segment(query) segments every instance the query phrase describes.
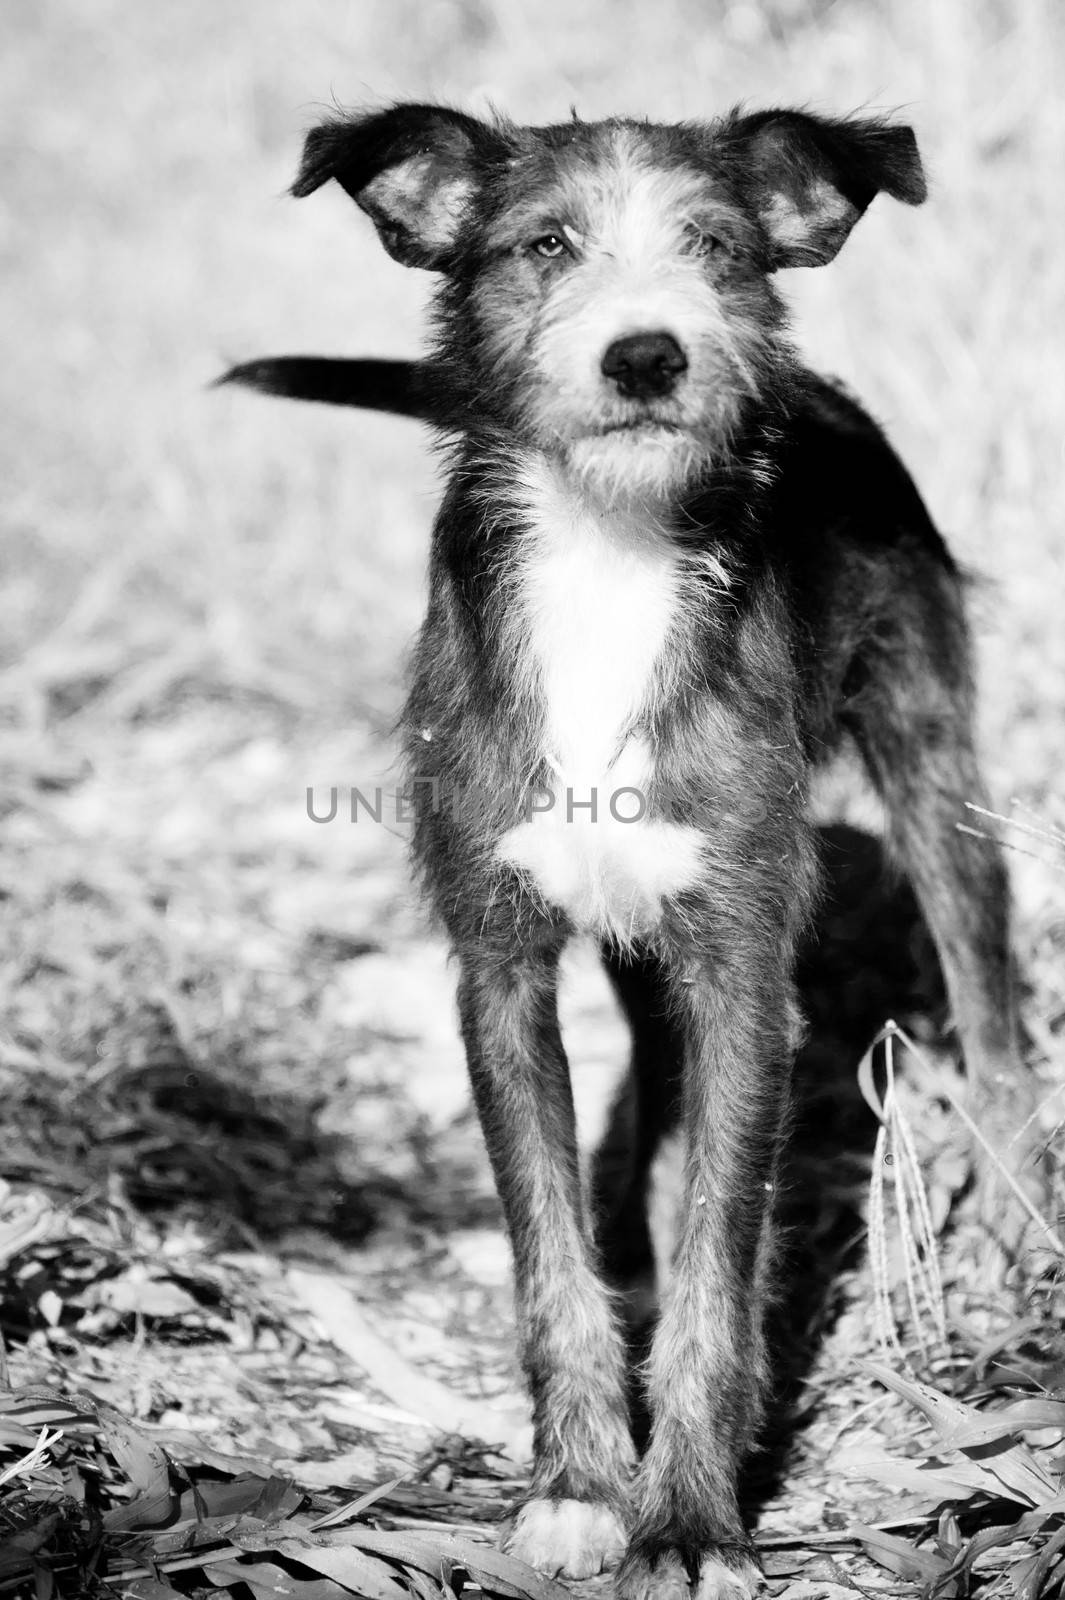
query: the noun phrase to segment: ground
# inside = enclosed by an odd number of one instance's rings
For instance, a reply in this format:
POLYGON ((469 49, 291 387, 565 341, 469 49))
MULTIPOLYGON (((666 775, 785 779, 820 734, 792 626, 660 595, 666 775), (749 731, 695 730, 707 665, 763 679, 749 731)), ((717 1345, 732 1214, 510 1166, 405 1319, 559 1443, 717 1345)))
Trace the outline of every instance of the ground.
MULTIPOLYGON (((696 118, 744 101, 900 110, 914 123, 931 175, 932 200, 917 212, 879 201, 832 268, 786 275, 801 342, 816 363, 850 382, 888 427, 960 558, 973 568, 984 749, 995 805, 1009 817, 1032 1064, 1048 1102, 1065 1075, 1065 876, 1060 781, 1065 755, 1065 633, 1062 629, 1065 215, 1054 200, 1065 133, 1063 18, 1050 4, 811 2, 461 0, 158 7, 15 0, 5 14, 0 121, 9 177, 0 210, 0 264, 7 308, 0 520, 0 1245, 8 1383, 90 1393, 189 1461, 234 1457, 318 1491, 409 1475, 390 1513, 488 1525, 521 1472, 501 1457, 471 1457, 461 1437, 522 1445, 506 1243, 465 1088, 446 956, 410 885, 401 827, 310 819, 306 793, 392 783, 405 651, 419 615, 437 469, 415 425, 207 390, 228 363, 266 353, 409 354, 419 347, 428 279, 390 263, 342 193, 285 200, 303 132, 325 105, 432 97, 536 120, 622 111, 696 118)), ((798 1586, 842 1582, 860 1524, 898 1524, 912 1548, 929 1505, 954 1504, 965 1538, 996 1496, 967 1456, 948 1493, 905 1477, 936 1456, 914 1395, 887 1390, 861 1361, 905 1375, 899 1352, 965 1401, 1061 1389, 1060 1285, 1049 1240, 1002 1277, 959 1190, 972 1167, 971 1144, 944 1099, 952 1081, 942 1057, 903 1086, 931 1199, 935 1247, 921 1252, 888 1203, 881 1251, 874 1122, 854 1078, 865 1044, 896 1009, 933 1040, 937 997, 909 907, 880 884, 870 849, 837 835, 838 894, 822 956, 805 973, 814 1034, 800 1068, 803 1114, 788 1191, 790 1292, 776 1330, 781 1420, 750 1487, 770 1568, 798 1586), (908 1260, 914 1301, 888 1302, 908 1260), (938 1261, 943 1297, 922 1267, 938 1261)), ((593 959, 578 951, 567 973, 566 1010, 584 1137, 593 1138, 625 1051, 619 1024, 593 959)), ((1056 1412, 1040 1412, 1040 1431, 1008 1444, 1004 1523, 1058 1491, 1056 1412)), ((890 1546, 865 1542, 904 1586, 937 1574, 890 1546)), ((891 1182, 909 1170, 898 1130, 891 1182)))

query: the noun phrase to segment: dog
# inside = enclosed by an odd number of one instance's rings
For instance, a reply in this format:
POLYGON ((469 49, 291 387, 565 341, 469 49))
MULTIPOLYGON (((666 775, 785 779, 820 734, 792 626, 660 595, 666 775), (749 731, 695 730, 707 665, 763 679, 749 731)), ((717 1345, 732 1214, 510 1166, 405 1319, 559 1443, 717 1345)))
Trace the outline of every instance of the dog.
POLYGON ((450 439, 450 476, 433 532, 428 613, 417 643, 404 725, 416 864, 458 961, 460 1015, 471 1081, 513 1248, 522 1359, 534 1408, 534 1475, 506 1538, 532 1566, 580 1579, 616 1563, 623 1600, 736 1600, 755 1591, 760 1575, 738 1502, 739 1470, 757 1438, 767 1385, 763 1322, 772 1280, 774 1195, 801 1019, 795 999, 795 950, 815 908, 820 870, 807 804, 812 775, 845 743, 856 747, 885 809, 892 852, 911 881, 937 946, 963 1051, 977 1094, 989 1094, 1016 1057, 1006 875, 998 852, 958 829, 965 801, 981 801, 962 579, 906 471, 875 422, 839 387, 809 372, 791 346, 774 273, 829 263, 878 193, 915 206, 927 193, 913 130, 887 121, 769 110, 671 126, 628 120, 523 127, 428 104, 329 119, 308 135, 295 196, 335 180, 370 218, 395 260, 439 274, 431 358, 418 363, 263 360, 227 376, 273 392, 392 410, 428 420, 450 439), (571 1092, 556 1006, 560 954, 576 932, 596 937, 633 1035, 632 1070, 586 1191, 579 1169, 571 1092), (633 1380, 626 1361, 649 1315, 648 1171, 664 1132, 684 1133, 684 1197, 672 1273, 645 1361, 633 1380), (652 1418, 639 1461, 629 1422, 630 1380, 652 1418))

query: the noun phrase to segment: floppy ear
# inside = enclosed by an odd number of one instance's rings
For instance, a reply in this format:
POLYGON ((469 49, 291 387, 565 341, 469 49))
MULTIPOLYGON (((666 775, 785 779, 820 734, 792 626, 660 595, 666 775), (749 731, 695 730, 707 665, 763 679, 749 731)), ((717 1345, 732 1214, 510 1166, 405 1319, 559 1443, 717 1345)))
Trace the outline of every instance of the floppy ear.
POLYGON ((301 166, 291 191, 295 197, 304 197, 334 178, 374 222, 387 252, 404 265, 438 269, 445 265, 457 243, 464 215, 477 186, 472 163, 476 147, 489 135, 489 128, 470 117, 444 108, 422 105, 402 105, 381 113, 333 119, 310 131, 305 142, 301 166))
POLYGON ((907 204, 920 204, 928 193, 913 129, 873 119, 826 119, 798 112, 774 110, 733 118, 723 131, 740 158, 741 182, 765 229, 771 248, 771 268, 822 264, 832 260, 859 218, 880 190, 907 204))

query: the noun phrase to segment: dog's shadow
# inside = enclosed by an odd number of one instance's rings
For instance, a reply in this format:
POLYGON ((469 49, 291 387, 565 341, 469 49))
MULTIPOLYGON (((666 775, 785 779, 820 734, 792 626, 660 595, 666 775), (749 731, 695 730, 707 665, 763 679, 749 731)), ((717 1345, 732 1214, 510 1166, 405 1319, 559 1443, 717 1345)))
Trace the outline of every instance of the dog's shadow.
POLYGON ((769 1432, 747 1475, 745 1497, 752 1516, 783 1480, 794 1439, 804 1423, 803 1385, 825 1336, 840 1310, 841 1275, 859 1259, 864 1248, 863 1203, 878 1123, 857 1089, 856 1066, 883 1023, 892 1016, 912 1026, 923 1018, 940 1022, 945 1008, 943 983, 934 947, 910 888, 891 871, 881 841, 852 827, 837 825, 820 828, 825 888, 820 914, 801 958, 798 977, 809 1032, 795 1064, 795 1126, 782 1173, 779 1210, 783 1239, 776 1295, 768 1325, 773 1394, 769 1432))
MULTIPOLYGON (((804 1382, 840 1306, 841 1277, 864 1250, 863 1204, 877 1124, 857 1088, 856 1067, 873 1037, 889 1016, 909 1024, 941 1015, 944 1002, 938 961, 910 889, 890 872, 881 841, 850 826, 821 828, 825 891, 817 923, 800 960, 799 985, 809 1032, 796 1062, 794 1130, 782 1174, 779 1210, 784 1242, 768 1327, 773 1388, 769 1431, 746 1476, 745 1503, 751 1518, 781 1482, 803 1417, 804 1382)), ((149 1211, 190 1208, 204 1216, 220 1238, 244 1238, 248 1229, 268 1240, 293 1228, 317 1228, 345 1246, 360 1246, 386 1217, 426 1227, 484 1226, 498 1221, 498 1202, 481 1191, 460 1201, 471 1185, 472 1158, 462 1143, 463 1157, 428 1157, 418 1190, 378 1172, 355 1184, 342 1179, 344 1140, 317 1127, 317 1105, 294 1096, 265 1098, 237 1076, 214 1073, 186 1059, 168 1020, 149 1017, 140 1055, 150 1057, 112 1083, 107 1094, 94 1087, 85 1120, 95 1131, 93 1177, 120 1172, 130 1199, 149 1211)))

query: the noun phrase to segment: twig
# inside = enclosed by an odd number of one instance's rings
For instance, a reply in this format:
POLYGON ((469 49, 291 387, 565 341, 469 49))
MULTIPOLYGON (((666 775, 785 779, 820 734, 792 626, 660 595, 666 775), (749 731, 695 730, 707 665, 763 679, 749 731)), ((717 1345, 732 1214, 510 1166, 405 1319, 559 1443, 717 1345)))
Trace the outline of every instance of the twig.
MULTIPOLYGON (((1006 1182, 1029 1217, 1047 1236, 1056 1252, 1065 1258, 1065 1242, 1031 1201, 996 1151, 992 1147, 960 1101, 944 1083, 936 1089, 948 1102, 1006 1182)), ((880 1033, 885 1038, 889 1031, 900 1039, 928 1071, 931 1065, 918 1046, 898 1024, 890 1021, 880 1033)))
POLYGON ((0 1487, 17 1478, 27 1476, 41 1467, 51 1448, 65 1436, 62 1428, 49 1433, 48 1427, 44 1424, 34 1446, 22 1458, 0 1471, 0 1487))

